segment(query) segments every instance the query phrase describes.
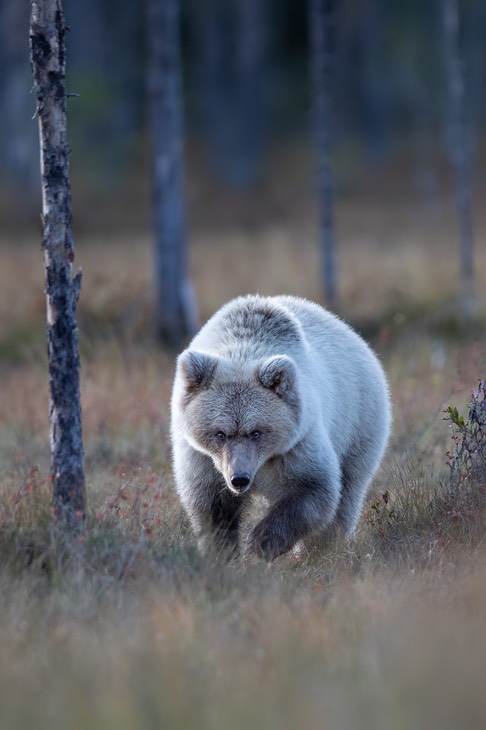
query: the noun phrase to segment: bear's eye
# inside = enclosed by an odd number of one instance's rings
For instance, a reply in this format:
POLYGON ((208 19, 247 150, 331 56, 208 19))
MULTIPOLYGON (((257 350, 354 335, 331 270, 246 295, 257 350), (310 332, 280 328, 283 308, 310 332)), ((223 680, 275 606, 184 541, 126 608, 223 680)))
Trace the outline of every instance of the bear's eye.
POLYGON ((223 443, 226 439, 226 435, 224 432, 220 431, 217 431, 215 435, 217 440, 223 443))
POLYGON ((250 437, 251 439, 256 441, 260 439, 261 435, 261 431, 257 430, 255 430, 251 432, 250 437))

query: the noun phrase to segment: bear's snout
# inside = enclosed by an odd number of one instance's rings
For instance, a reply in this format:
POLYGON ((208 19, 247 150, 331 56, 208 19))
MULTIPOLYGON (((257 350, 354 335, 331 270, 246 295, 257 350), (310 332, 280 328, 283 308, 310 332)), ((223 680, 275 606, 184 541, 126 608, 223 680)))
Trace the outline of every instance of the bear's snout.
POLYGON ((246 491, 250 485, 251 480, 251 476, 246 472, 236 472, 230 477, 231 484, 237 492, 242 493, 246 491))
POLYGON ((224 446, 221 461, 220 470, 224 477, 227 485, 231 492, 241 495, 248 491, 251 487, 253 483, 255 475, 259 465, 256 450, 256 444, 249 439, 245 438, 236 438, 229 440, 224 446))

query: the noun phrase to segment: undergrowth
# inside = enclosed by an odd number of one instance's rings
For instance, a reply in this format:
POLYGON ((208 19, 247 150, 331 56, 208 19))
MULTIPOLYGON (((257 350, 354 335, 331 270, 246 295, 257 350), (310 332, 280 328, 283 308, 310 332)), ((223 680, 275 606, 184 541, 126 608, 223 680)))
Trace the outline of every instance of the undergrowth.
POLYGON ((477 389, 473 392, 466 419, 460 415, 456 407, 447 407, 447 419, 451 422, 453 447, 449 453, 450 481, 451 496, 459 498, 469 495, 475 496, 478 500, 479 505, 483 504, 486 497, 486 381, 479 381, 477 389))
POLYGON ((483 545, 486 532, 486 384, 480 380, 478 387, 472 394, 467 417, 461 416, 456 406, 450 406, 444 411, 451 428, 451 446, 444 456, 449 469, 449 480, 439 480, 421 467, 413 467, 410 463, 395 464, 390 473, 390 487, 371 500, 365 513, 365 521, 373 528, 367 536, 380 552, 394 556, 394 560, 400 562, 405 556, 426 565, 435 554, 449 559, 453 553, 461 549, 474 550, 483 545))
MULTIPOLYGON (((155 579, 161 572, 202 569, 203 563, 174 493, 170 476, 129 462, 109 469, 113 490, 96 492, 96 483, 88 494, 88 510, 85 533, 70 536, 56 521, 51 504, 51 482, 35 467, 31 468, 19 486, 8 480, 0 486, 0 549, 3 565, 17 575, 26 570, 37 572, 49 581, 76 566, 91 575, 99 575, 120 582, 142 577, 155 579)), ((486 430, 485 385, 480 383, 464 420, 453 406, 447 409, 447 417, 451 422, 452 447, 446 455, 450 469, 450 483, 437 479, 432 472, 410 461, 390 460, 385 467, 386 488, 371 495, 366 504, 362 520, 355 538, 351 542, 337 541, 326 545, 325 549, 297 560, 289 555, 278 561, 282 569, 313 574, 323 580, 336 581, 344 574, 356 575, 371 570, 427 567, 451 556, 460 549, 476 550, 482 543, 485 531, 485 483, 484 442, 486 430)), ((238 569, 243 569, 252 559, 243 558, 238 561, 238 569)))
MULTIPOLYGON (((170 377, 166 361, 143 352, 122 353, 110 349, 109 366, 97 359, 85 369, 85 410, 88 513, 84 535, 68 535, 57 523, 51 509, 51 484, 42 455, 43 405, 36 372, 15 370, 9 382, 0 494, 0 723, 2 730, 131 729, 172 728, 290 730, 294 727, 375 730, 405 727, 475 728, 484 726, 482 678, 486 607, 484 558, 485 510, 478 502, 471 470, 461 468, 459 489, 450 489, 446 463, 468 429, 468 418, 453 427, 449 458, 438 434, 429 432, 444 423, 429 419, 430 401, 421 404, 417 378, 402 379, 402 369, 390 368, 402 407, 396 407, 396 434, 353 541, 329 544, 324 551, 297 560, 287 555, 269 565, 254 558, 229 563, 201 558, 173 488, 168 459, 166 409, 170 377), (163 372, 163 393, 156 386, 163 372), (409 424, 422 434, 418 441, 409 424), (432 424, 424 431, 421 418, 432 424), (410 405, 403 393, 411 389, 410 405)), ((425 350, 420 394, 441 380, 427 374, 425 350)))

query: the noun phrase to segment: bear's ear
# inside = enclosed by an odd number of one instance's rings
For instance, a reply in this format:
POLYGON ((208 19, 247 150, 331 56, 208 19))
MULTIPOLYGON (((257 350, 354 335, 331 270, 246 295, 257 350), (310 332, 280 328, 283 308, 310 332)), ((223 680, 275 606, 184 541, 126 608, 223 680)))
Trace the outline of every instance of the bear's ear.
POLYGON ((297 373, 295 365, 292 359, 285 355, 277 355, 269 358, 262 362, 257 369, 257 377, 263 386, 272 390, 280 397, 289 402, 294 402, 296 395, 296 387, 297 373))
POLYGON ((207 354, 196 351, 186 350, 178 357, 178 364, 187 388, 190 391, 209 385, 211 381, 218 362, 217 359, 207 354))

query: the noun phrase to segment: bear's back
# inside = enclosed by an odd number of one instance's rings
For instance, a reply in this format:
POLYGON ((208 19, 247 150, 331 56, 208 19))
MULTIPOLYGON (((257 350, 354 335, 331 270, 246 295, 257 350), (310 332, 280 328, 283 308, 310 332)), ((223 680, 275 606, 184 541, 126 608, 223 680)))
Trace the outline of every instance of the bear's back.
POLYGON ((375 423, 375 440, 385 442, 388 437, 391 420, 391 408, 388 385, 384 371, 376 355, 362 337, 343 321, 320 306, 310 301, 290 296, 280 296, 275 299, 298 319, 306 338, 306 347, 309 358, 307 389, 315 394, 321 405, 321 416, 325 419, 336 453, 340 454, 346 451, 358 434, 368 433, 368 422, 375 423))
POLYGON ((255 360, 275 354, 297 355, 304 345, 305 337, 300 321, 277 297, 263 297, 256 295, 249 295, 232 300, 212 316, 196 336, 190 345, 191 349, 199 349, 218 356, 235 360, 255 360))

